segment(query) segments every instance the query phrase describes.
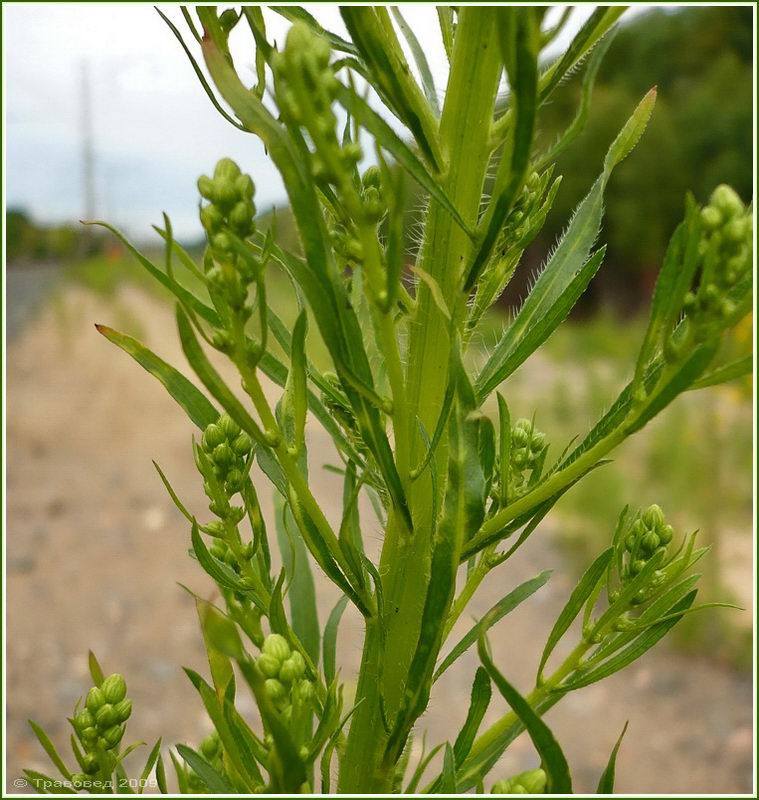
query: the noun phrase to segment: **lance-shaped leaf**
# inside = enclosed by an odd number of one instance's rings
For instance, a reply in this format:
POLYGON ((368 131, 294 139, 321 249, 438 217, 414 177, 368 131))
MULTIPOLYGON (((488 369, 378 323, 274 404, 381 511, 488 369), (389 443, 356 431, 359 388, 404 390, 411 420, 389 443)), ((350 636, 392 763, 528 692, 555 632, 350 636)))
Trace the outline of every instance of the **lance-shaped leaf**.
POLYGON ((137 794, 142 794, 146 785, 150 775, 157 763, 160 756, 160 750, 162 741, 159 737, 149 754, 145 766, 140 776, 139 783, 137 790, 137 794))
POLYGON ((616 742, 611 754, 608 762, 601 776, 596 792, 596 794, 614 794, 614 789, 616 762, 617 756, 624 736, 630 723, 626 722, 620 735, 616 742))
MULTIPOLYGON (((570 310, 563 307, 562 296, 573 287, 575 292, 583 282, 572 284, 585 265, 599 233, 603 214, 603 194, 613 169, 633 148, 642 134, 651 115, 656 96, 655 90, 651 90, 642 100, 610 147, 604 161, 604 170, 577 209, 566 231, 546 264, 521 308, 481 371, 476 384, 478 398, 483 399, 514 369, 513 355, 536 324, 551 314, 557 326, 570 310), (553 308, 560 303, 560 313, 553 308)), ((547 330, 537 336, 533 335, 536 346, 545 341, 553 330, 547 330)))
POLYGON ((461 764, 468 755, 488 706, 492 695, 491 682, 487 672, 484 668, 479 667, 476 672, 471 691, 470 704, 465 722, 455 742, 453 749, 456 763, 461 764))
POLYGON ((212 794, 229 794, 234 793, 234 789, 221 774, 198 753, 194 750, 186 745, 178 744, 176 748, 178 752, 183 759, 200 778, 212 794))
POLYGON ((501 189, 486 213, 487 226, 476 249, 464 279, 464 292, 470 292, 487 264, 506 219, 522 187, 530 160, 537 108, 538 56, 538 31, 531 8, 502 8, 498 17, 498 37, 512 92, 511 98, 514 121, 513 131, 508 152, 504 153, 495 184, 501 189))
POLYGON ((670 240, 653 294, 649 322, 639 354, 635 375, 635 385, 640 384, 645 368, 656 354, 664 349, 681 312, 684 298, 692 283, 699 263, 699 247, 701 239, 701 229, 700 216, 694 202, 689 198, 685 219, 676 229, 670 240))
POLYGON ((211 603, 196 596, 195 601, 202 632, 213 683, 217 695, 221 697, 233 676, 233 671, 229 655, 215 647, 212 640, 216 635, 215 631, 210 631, 216 624, 218 610, 213 607, 211 603))
MULTIPOLYGON (((614 38, 616 29, 613 29, 594 47, 587 62, 582 82, 580 103, 574 119, 548 151, 541 155, 539 162, 535 167, 538 171, 547 165, 554 162, 561 152, 578 137, 585 127, 589 114, 593 90, 598 71, 609 47, 614 38)), ((572 9, 567 7, 567 11, 572 9)))
POLYGON ((440 792, 449 795, 454 795, 458 793, 458 787, 456 777, 456 761, 455 754, 449 743, 446 743, 444 752, 443 769, 440 784, 440 792))
POLYGON ((94 685, 100 687, 104 680, 104 673, 100 664, 97 658, 91 649, 88 654, 88 666, 94 685))
POLYGON ((434 680, 438 679, 471 645, 475 643, 482 632, 486 631, 523 602, 546 583, 552 574, 552 570, 546 570, 535 577, 526 581, 510 592, 490 608, 480 621, 473 626, 457 643, 443 660, 435 673, 434 680))
POLYGON ((748 355, 732 361, 706 373, 689 387, 689 390, 695 390, 717 385, 744 377, 752 373, 753 365, 753 355, 748 355))
POLYGON ((328 577, 348 596, 365 616, 371 615, 370 609, 349 580, 343 570, 351 572, 336 538, 332 541, 326 543, 320 531, 305 511, 292 489, 289 493, 290 508, 297 525, 309 550, 316 561, 328 577))
POLYGON ((481 661, 494 683, 517 717, 521 720, 541 758, 541 764, 546 773, 548 781, 547 792, 558 794, 572 794, 572 786, 568 763, 558 743, 550 730, 527 701, 504 677, 495 666, 488 652, 486 638, 483 633, 479 639, 478 650, 481 661))
POLYGON ((304 443, 304 439, 307 405, 307 380, 305 350, 305 339, 307 331, 307 318, 305 309, 300 312, 295 324, 291 341, 290 362, 290 368, 285 386, 282 404, 283 431, 288 444, 296 453, 302 450, 304 443))
POLYGON ((229 415, 257 444, 265 445, 265 440, 259 427, 222 379, 205 355, 188 318, 181 307, 177 304, 176 313, 177 324, 182 348, 188 361, 201 381, 229 415))
POLYGON ((96 328, 100 334, 127 353, 146 370, 162 383, 169 393, 185 411, 192 422, 203 429, 218 419, 219 413, 202 393, 183 375, 134 338, 116 331, 106 326, 97 324, 96 328))
POLYGON ((625 433, 629 435, 639 430, 658 414, 680 394, 688 389, 706 370, 716 354, 718 347, 718 342, 712 341, 699 346, 680 364, 673 371, 669 370, 665 373, 663 381, 643 408, 626 429, 625 433))
POLYGON ((160 283, 164 286, 185 306, 214 327, 220 326, 221 322, 216 311, 204 303, 188 290, 151 262, 131 244, 122 233, 107 223, 99 221, 86 224, 99 225, 106 228, 118 238, 122 243, 135 257, 142 266, 160 283))
POLYGON ((425 53, 414 32, 403 16, 398 6, 391 6, 391 12, 412 53, 420 75, 425 96, 436 118, 440 116, 439 104, 433 76, 425 53))
POLYGON ((72 775, 66 766, 49 737, 39 724, 29 719, 29 724, 38 740, 53 764, 54 764, 61 774, 66 780, 71 781, 72 775))
POLYGON ((322 646, 323 650, 323 668, 326 684, 331 685, 335 677, 336 669, 337 637, 341 618, 347 606, 349 598, 345 595, 336 603, 329 616, 324 630, 322 646))
POLYGON ((387 9, 379 7, 340 6, 340 10, 343 20, 371 75, 372 81, 387 99, 391 109, 412 133, 422 153, 437 171, 442 171, 444 163, 440 145, 437 120, 428 102, 414 79, 392 25, 387 9))
POLYGON ((315 32, 327 38, 330 44, 333 49, 353 55, 358 55, 358 51, 353 43, 322 27, 320 23, 307 11, 303 8, 299 6, 270 6, 269 8, 292 22, 305 22, 315 32))
POLYGON ((596 589, 600 581, 604 579, 607 568, 614 554, 614 547, 609 547, 594 560, 581 578, 553 626, 544 649, 538 669, 538 682, 541 681, 544 667, 553 650, 576 617, 580 612, 584 604, 596 589))
POLYGON ((292 629, 303 645, 312 661, 317 664, 319 660, 320 637, 315 587, 307 550, 300 536, 288 536, 289 522, 294 528, 295 524, 289 507, 285 506, 279 495, 275 495, 275 513, 276 531, 282 562, 288 577, 289 585, 288 591, 292 629))

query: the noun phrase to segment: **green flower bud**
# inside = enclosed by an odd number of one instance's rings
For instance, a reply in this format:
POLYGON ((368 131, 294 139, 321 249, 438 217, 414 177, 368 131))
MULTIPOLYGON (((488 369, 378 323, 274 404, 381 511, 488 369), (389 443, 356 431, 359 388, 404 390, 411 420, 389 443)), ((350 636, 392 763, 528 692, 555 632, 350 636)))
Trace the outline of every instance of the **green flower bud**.
POLYGON ((92 727, 95 723, 94 716, 86 707, 75 716, 73 722, 75 730, 80 733, 87 728, 92 727))
MULTIPOLYGON (((359 162, 363 156, 363 152, 361 147, 358 143, 350 142, 343 146, 341 153, 344 159, 347 163, 352 164, 359 162)), ((333 123, 330 127, 331 128, 335 127, 333 123)))
POLYGON ((523 787, 526 794, 541 794, 545 792, 547 777, 544 769, 536 769, 524 772, 512 778, 513 783, 523 787))
POLYGON ((546 445, 546 438, 545 434, 539 432, 534 434, 531 440, 530 447, 533 452, 538 453, 544 449, 546 445))
POLYGON ((701 219, 705 229, 708 231, 714 231, 719 227, 722 221, 722 217, 718 209, 713 206, 706 206, 701 211, 701 219))
POLYGON ((127 698, 114 705, 114 711, 118 722, 124 722, 131 716, 132 710, 132 701, 127 698))
POLYGON ((245 509, 240 506, 230 506, 228 513, 228 518, 232 524, 237 524, 244 518, 245 514, 245 509))
POLYGON ((659 546, 660 542, 660 538, 655 532, 649 532, 641 539, 641 547, 645 554, 651 556, 659 546))
POLYGON ((201 438, 201 445, 207 453, 211 453, 214 448, 226 441, 226 436, 222 429, 216 424, 212 423, 206 427, 201 438))
POLYGON ((657 504, 652 504, 643 514, 643 521, 647 528, 651 530, 656 530, 663 525, 665 521, 663 511, 657 504))
POLYGON ((213 462, 222 467, 229 465, 236 459, 230 446, 225 442, 214 448, 212 455, 213 462))
POLYGON ((672 526, 667 524, 661 527, 658 533, 661 545, 668 545, 672 540, 674 532, 672 526))
POLYGON ((305 663, 301 654, 297 651, 293 651, 290 657, 283 662, 280 669, 279 678, 285 683, 290 684, 301 678, 305 671, 305 663))
POLYGON ((239 491, 242 485, 244 476, 242 472, 238 469, 235 468, 230 470, 226 479, 225 488, 230 495, 239 491))
POLYGON ((376 166, 370 166, 364 173, 362 177, 362 183, 365 188, 372 187, 379 189, 381 185, 381 170, 376 166))
POLYGON ((222 521, 214 520, 205 525, 205 532, 209 535, 215 538, 224 538, 226 534, 226 527, 222 521))
POLYGON ((224 216, 217 206, 213 205, 209 205, 201 208, 199 215, 202 226, 208 234, 214 234, 218 232, 224 223, 224 216))
POLYGON ((227 414, 222 414, 217 423, 229 441, 236 439, 241 434, 241 429, 233 419, 227 414))
POLYGON ((630 532, 625 539, 625 548, 631 552, 634 548, 636 542, 636 538, 634 534, 630 532))
POLYGON ((114 674, 106 677, 101 686, 105 699, 109 703, 114 704, 119 702, 125 698, 127 690, 126 682, 121 674, 114 674))
POLYGON ((213 248, 223 254, 228 254, 232 248, 232 244, 229 237, 226 233, 222 232, 214 235, 212 240, 213 248))
POLYGON ((635 575, 639 574, 645 566, 645 561, 641 559, 637 559, 633 561, 630 567, 632 574, 635 575))
POLYGON ((201 753, 209 760, 212 760, 218 753, 220 744, 218 736, 215 732, 213 732, 203 740, 200 746, 201 753))
POLYGON ((85 704, 87 709, 94 714, 106 703, 105 697, 101 689, 97 687, 92 687, 88 693, 85 704))
POLYGON ((223 213, 228 213, 232 209, 238 200, 239 196, 234 181, 230 179, 225 179, 215 179, 214 184, 214 193, 215 203, 223 213))
POLYGON ((238 165, 230 158, 222 158, 217 163, 214 170, 214 179, 226 179, 234 182, 241 174, 241 171, 238 165))
POLYGON ((250 201, 254 197, 255 191, 255 186, 253 181, 249 175, 245 174, 241 174, 235 181, 235 185, 240 197, 244 200, 250 201))
POLYGON ((89 778, 86 774, 80 773, 72 773, 71 778, 71 782, 75 788, 81 788, 91 782, 89 778))
POLYGON ((252 441, 248 434, 243 432, 232 441, 231 447, 235 454, 239 456, 247 456, 250 452, 252 448, 252 441))
POLYGON ((282 636, 275 633, 266 637, 263 646, 263 653, 277 659, 278 661, 283 662, 290 657, 291 652, 290 647, 286 639, 282 636))
POLYGON ((226 545, 220 542, 214 542, 211 547, 210 550, 211 555, 216 558, 223 561, 226 557, 228 549, 226 545))
POLYGON ((743 204, 738 194, 729 186, 725 184, 720 184, 713 192, 710 198, 710 203, 722 212, 725 217, 729 218, 742 213, 744 209, 743 204))
POLYGON ((91 746, 94 743, 98 736, 98 731, 94 726, 86 728, 80 732, 80 737, 83 742, 91 746))
POLYGON ((111 727, 118 721, 113 705, 106 703, 96 712, 95 717, 97 727, 102 731, 111 727))
POLYGON ((238 201, 229 214, 229 222, 233 229, 245 238, 253 229, 253 219, 255 212, 255 208, 253 204, 248 201, 238 201))
POLYGON ((125 729, 123 725, 114 725, 109 728, 103 733, 102 738, 105 743, 105 749, 111 749, 117 746, 120 742, 124 734, 125 729))
POLYGON ((270 678, 265 680, 265 690, 269 698, 276 703, 287 698, 289 694, 284 684, 275 678, 270 678))
POLYGON ((198 190, 201 196, 213 202, 214 182, 207 176, 203 175, 198 178, 197 185, 198 190))
POLYGON ((98 772, 100 765, 97 756, 93 753, 88 753, 83 756, 83 762, 82 766, 86 774, 92 775, 98 772))
POLYGON ((257 660, 257 666, 265 677, 270 678, 276 678, 279 673, 281 663, 279 659, 264 652, 257 660))
POLYGON ((302 680, 298 686, 298 692, 300 699, 304 702, 310 701, 315 695, 315 688, 313 682, 306 680, 302 680))

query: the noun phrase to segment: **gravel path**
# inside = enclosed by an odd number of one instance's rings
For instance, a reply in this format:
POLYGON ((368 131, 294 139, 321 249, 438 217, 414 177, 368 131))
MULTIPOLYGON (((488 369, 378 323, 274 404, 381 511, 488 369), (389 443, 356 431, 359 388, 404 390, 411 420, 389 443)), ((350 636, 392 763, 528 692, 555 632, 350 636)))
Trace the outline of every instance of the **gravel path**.
MULTIPOLYGON (((69 290, 56 313, 48 308, 8 346, 7 726, 8 790, 23 766, 47 770, 47 765, 25 721, 34 717, 65 749, 67 716, 88 685, 86 655, 91 647, 107 669, 125 673, 135 708, 129 739, 196 742, 208 729, 200 702, 181 670, 182 665, 208 672, 190 598, 176 583, 180 582, 203 594, 211 585, 187 553, 189 537, 186 525, 165 494, 149 460, 155 457, 188 507, 202 511, 205 503, 190 453, 191 427, 162 388, 94 331, 92 322, 114 322, 114 308, 79 290, 69 290)), ((573 766, 577 792, 592 790, 625 720, 631 721, 618 763, 618 792, 742 793, 751 791, 753 702, 750 677, 699 658, 677 654, 661 646, 622 674, 566 698, 547 715, 573 766)), ((496 571, 478 595, 471 613, 481 613, 516 584, 550 566, 558 569, 549 583, 495 629, 492 640, 496 661, 516 686, 527 690, 546 634, 572 586, 544 528, 502 572, 496 571)), ((425 720, 430 742, 454 736, 466 712, 475 656, 471 652, 439 681, 425 720)), ((184 364, 167 307, 131 290, 120 298, 139 320, 143 339, 171 363, 184 364)), ((346 613, 338 650, 344 676, 352 674, 360 655, 360 620, 346 613)), ((501 777, 536 764, 529 740, 522 736, 510 749, 493 777, 501 777)), ((313 466, 317 492, 330 519, 339 514, 339 492, 332 477, 313 466)), ((321 580, 318 595, 323 619, 335 601, 335 591, 321 580)), ((325 453, 326 442, 311 430, 311 457, 325 453)), ((504 704, 494 700, 489 719, 504 713, 504 704)), ((370 529, 365 534, 377 547, 380 537, 370 529)), ((252 704, 243 701, 243 713, 252 712, 252 704)))

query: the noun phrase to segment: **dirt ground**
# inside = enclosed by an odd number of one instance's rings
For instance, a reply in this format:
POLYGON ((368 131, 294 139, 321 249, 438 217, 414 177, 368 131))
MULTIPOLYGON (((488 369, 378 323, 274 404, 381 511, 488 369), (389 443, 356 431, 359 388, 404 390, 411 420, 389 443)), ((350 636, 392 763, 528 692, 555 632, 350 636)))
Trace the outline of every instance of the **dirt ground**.
MULTIPOLYGON (((189 450, 192 427, 160 385, 94 331, 93 322, 139 326, 142 339, 170 362, 184 366, 169 308, 152 297, 127 289, 114 302, 70 288, 23 329, 8 346, 7 497, 7 791, 14 791, 23 766, 48 771, 47 761, 26 724, 30 717, 44 726, 64 752, 68 735, 67 715, 88 687, 86 652, 92 647, 106 669, 125 674, 135 706, 127 738, 196 743, 209 730, 199 699, 181 671, 182 665, 208 672, 191 599, 177 584, 182 583, 201 593, 211 591, 208 579, 188 556, 189 530, 165 493, 150 461, 159 463, 186 504, 202 514, 205 503, 189 450)), ((617 791, 647 793, 746 793, 752 790, 752 690, 750 677, 705 659, 679 654, 661 645, 623 673, 565 698, 547 717, 571 762, 577 792, 592 791, 625 720, 631 723, 618 760, 617 791)), ((494 630, 492 640, 496 662, 516 685, 527 690, 547 633, 572 585, 544 528, 503 571, 496 571, 477 596, 471 613, 480 613, 521 581, 550 566, 557 570, 549 583, 494 630)), ((476 656, 469 652, 437 685, 424 723, 431 743, 456 734, 466 712, 476 656)), ((318 470, 315 461, 329 446, 312 428, 310 449, 317 496, 332 519, 339 513, 339 492, 328 472, 318 470)), ((345 614, 338 654, 344 675, 351 675, 360 656, 360 620, 345 614)), ((536 764, 529 740, 522 736, 509 750, 493 777, 503 777, 536 764)), ((324 579, 318 585, 323 620, 336 597, 324 579)), ((495 699, 488 715, 494 720, 505 708, 495 699)), ((132 757, 132 772, 137 773, 144 762, 132 757)), ((250 714, 253 705, 247 700, 241 710, 250 714)))

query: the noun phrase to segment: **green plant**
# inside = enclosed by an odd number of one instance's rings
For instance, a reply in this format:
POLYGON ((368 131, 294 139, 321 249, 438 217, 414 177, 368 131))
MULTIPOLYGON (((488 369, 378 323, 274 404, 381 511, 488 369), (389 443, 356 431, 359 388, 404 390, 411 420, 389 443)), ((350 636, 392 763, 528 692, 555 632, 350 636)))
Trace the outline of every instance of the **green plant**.
MULTIPOLYGON (((186 507, 159 468, 160 477, 189 526, 193 556, 218 586, 220 605, 196 596, 212 681, 186 669, 217 732, 197 750, 179 744, 174 762, 181 792, 330 792, 336 763, 339 792, 456 792, 478 787, 516 736, 526 729, 542 759, 540 769, 495 783, 495 792, 572 791, 568 764, 541 714, 569 693, 635 661, 696 605, 694 563, 705 554, 691 536, 676 536, 656 505, 640 513, 622 512, 612 540, 581 578, 549 635, 532 692, 523 697, 504 677, 489 656, 486 631, 549 580, 547 571, 512 590, 456 644, 449 642, 452 627, 489 571, 508 575, 507 561, 535 530, 559 498, 681 393, 745 373, 745 360, 713 368, 721 338, 751 307, 751 214, 727 186, 718 187, 704 210, 690 200, 664 260, 647 328, 629 384, 589 434, 552 459, 548 437, 528 419, 514 421, 499 388, 558 327, 600 267, 605 249, 593 250, 601 225, 605 184, 642 135, 654 106, 655 90, 647 93, 608 150, 599 175, 523 304, 476 376, 469 373, 467 353, 484 312, 496 301, 551 207, 559 182, 546 155, 534 151, 537 111, 587 54, 591 81, 622 8, 600 8, 592 14, 562 57, 541 72, 539 52, 556 32, 540 30, 545 8, 437 8, 451 71, 442 110, 421 48, 397 10, 392 13, 418 62, 421 86, 406 63, 388 8, 342 7, 350 41, 324 30, 306 11, 289 6, 274 9, 294 22, 281 51, 268 40, 260 8, 196 8, 202 33, 188 10, 183 11, 211 79, 202 83, 216 107, 234 126, 259 136, 284 179, 301 242, 302 256, 281 249, 271 232, 257 232, 253 180, 228 158, 197 182, 208 246, 200 269, 173 239, 169 222, 159 231, 166 243, 166 270, 157 267, 113 231, 177 300, 177 326, 185 356, 216 406, 193 383, 137 341, 104 326, 97 329, 160 380, 202 433, 191 449, 210 504, 208 522, 186 507), (475 673, 470 711, 453 744, 441 743, 406 777, 412 732, 441 673, 475 643, 483 666, 475 673), (311 491, 305 424, 309 411, 333 439, 345 485, 343 517, 335 530, 311 491), (365 639, 355 701, 347 708, 336 664, 337 628, 349 602, 365 618, 365 639), (404 269, 402 170, 429 194, 422 241, 409 286, 404 269), (250 473, 255 459, 275 488, 281 571, 273 575, 268 533, 250 473), (266 271, 272 262, 287 272, 300 314, 290 330, 266 303, 266 271), (247 24, 256 43, 256 85, 244 84, 227 45, 231 29, 247 24), (311 560, 344 593, 322 630, 316 612, 311 560), (384 532, 379 564, 365 553, 358 499, 368 493, 384 532), (408 145, 354 86, 362 78, 414 139, 408 145), (308 323, 315 323, 335 371, 322 373, 306 356, 308 323), (249 685, 260 712, 262 731, 244 719, 235 706, 238 679, 249 685), (549 672, 546 668, 555 647, 582 612, 582 632, 568 656, 549 672), (206 353, 208 347, 230 360, 239 374, 244 401, 226 384, 206 353), (480 732, 494 685, 512 710, 480 732), (206 286, 210 304, 187 289, 177 277, 175 260, 206 286), (493 118, 502 73, 511 87, 506 113, 493 118), (263 375, 283 389, 273 409, 264 390, 263 375), (423 779, 432 755, 444 751, 438 776, 423 779), (499 413, 495 424, 482 410, 494 393, 499 413), (495 167, 492 195, 483 199, 484 176, 495 167), (360 169, 367 141, 376 165, 360 169), (274 355, 272 337, 286 357, 274 355)), ((598 791, 612 790, 616 747, 598 791)), ((574 139, 588 111, 584 106, 565 134, 574 139)), ((199 77, 204 74, 171 22, 199 77)))

